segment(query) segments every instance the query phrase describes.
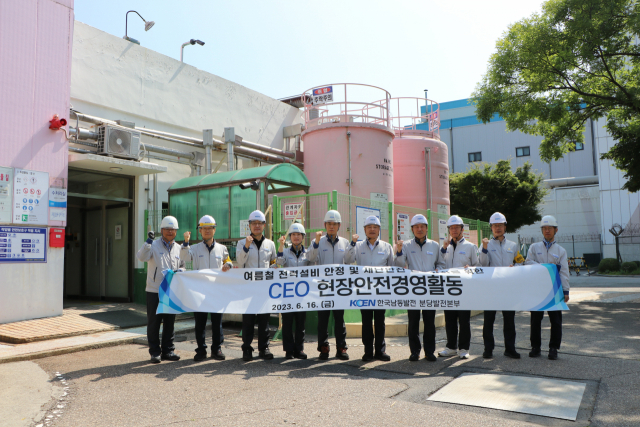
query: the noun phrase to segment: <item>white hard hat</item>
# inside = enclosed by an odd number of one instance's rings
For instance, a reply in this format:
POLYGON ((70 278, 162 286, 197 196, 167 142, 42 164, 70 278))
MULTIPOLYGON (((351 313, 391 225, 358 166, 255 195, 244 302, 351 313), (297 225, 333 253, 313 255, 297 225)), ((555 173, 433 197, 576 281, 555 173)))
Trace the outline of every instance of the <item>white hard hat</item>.
POLYGON ((464 224, 462 219, 457 215, 452 215, 447 221, 447 227, 449 227, 453 225, 460 225, 464 228, 464 224))
POLYGON ((199 221, 198 226, 199 228, 204 227, 215 227, 216 225, 215 219, 212 216, 208 215, 204 215, 199 221))
POLYGON ((550 215, 547 215, 542 218, 540 227, 549 226, 558 227, 558 225, 557 221, 555 217, 550 215))
POLYGON ((491 215, 490 220, 490 224, 497 224, 502 223, 506 224, 507 222, 506 218, 503 214, 499 212, 495 212, 495 213, 491 215))
POLYGON ((173 229, 177 230, 179 228, 178 226, 178 222, 176 218, 172 216, 167 216, 162 219, 160 227, 162 229, 173 229))
POLYGON ((411 220, 411 226, 413 226, 419 224, 424 224, 428 226, 428 222, 426 217, 425 216, 421 214, 417 214, 416 216, 415 214, 411 220))
POLYGON ((289 234, 294 233, 300 233, 304 235, 307 234, 303 225, 299 223, 292 223, 290 227, 288 232, 289 234))
POLYGON ((249 222, 255 221, 259 221, 265 223, 266 221, 265 215, 260 211, 258 210, 256 210, 252 212, 249 217, 249 222))
POLYGON ((325 213, 324 222, 332 222, 341 223, 341 217, 340 213, 336 210, 329 210, 326 214, 325 213))
POLYGON ((374 215, 373 215, 366 217, 364 224, 365 228, 368 225, 373 225, 382 226, 378 217, 374 215))

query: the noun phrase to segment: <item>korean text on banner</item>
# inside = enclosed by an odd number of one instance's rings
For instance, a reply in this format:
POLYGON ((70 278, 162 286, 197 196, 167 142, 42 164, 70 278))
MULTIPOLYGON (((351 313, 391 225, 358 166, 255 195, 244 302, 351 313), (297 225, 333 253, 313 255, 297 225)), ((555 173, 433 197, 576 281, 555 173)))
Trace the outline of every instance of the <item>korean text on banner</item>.
POLYGON ((167 271, 160 287, 158 313, 200 312, 253 314, 342 309, 358 309, 364 307, 410 309, 548 311, 567 310, 557 266, 549 264, 514 267, 451 269, 435 273, 413 271, 398 267, 370 267, 347 265, 330 265, 272 269, 234 269, 224 272, 217 270, 206 270, 179 272, 167 271))

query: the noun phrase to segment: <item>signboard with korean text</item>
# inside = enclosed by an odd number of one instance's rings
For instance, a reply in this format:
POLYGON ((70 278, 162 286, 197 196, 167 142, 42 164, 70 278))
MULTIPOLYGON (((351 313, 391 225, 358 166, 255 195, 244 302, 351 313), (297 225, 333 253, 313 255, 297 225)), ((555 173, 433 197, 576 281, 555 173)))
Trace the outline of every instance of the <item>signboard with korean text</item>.
POLYGON ((409 214, 397 213, 397 240, 401 240, 404 241, 412 239, 414 237, 411 231, 409 214))
POLYGON ((47 236, 47 228, 18 227, 12 226, 0 226, 0 263, 12 262, 46 262, 47 236))
POLYGON ((49 218, 49 197, 48 193, 49 189, 49 174, 45 172, 15 169, 13 191, 14 195, 13 200, 13 224, 48 224, 49 218))
POLYGON ((49 190, 49 219, 53 221, 66 221, 67 207, 67 189, 63 188, 51 187, 49 190))
POLYGON ((13 178, 14 172, 13 168, 4 167, 0 167, 0 223, 11 223, 12 218, 13 178))
POLYGON ((313 105, 323 104, 333 102, 333 93, 332 86, 325 86, 327 87, 317 88, 313 90, 312 101, 313 105))
POLYGON ((292 220, 296 219, 298 222, 302 222, 304 213, 301 211, 302 203, 285 203, 283 208, 284 212, 284 220, 292 220))
POLYGON ((382 228, 387 228, 389 223, 388 212, 388 195, 384 193, 378 193, 370 192, 370 201, 377 203, 373 206, 380 209, 380 217, 382 228))
POLYGON ((441 246, 446 239, 448 239, 448 235, 447 222, 445 219, 439 219, 438 222, 438 226, 439 242, 441 246))
POLYGON ((356 206, 356 227, 355 234, 358 234, 358 241, 366 240, 364 228, 365 219, 369 216, 377 216, 380 220, 380 210, 366 207, 356 206))
POLYGON ((159 302, 157 313, 177 314, 188 312, 255 314, 262 313, 284 313, 302 311, 333 310, 370 308, 375 309, 397 308, 402 309, 549 311, 567 310, 557 265, 541 264, 513 267, 478 267, 445 269, 437 272, 421 272, 398 267, 377 267, 333 264, 329 265, 286 268, 239 268, 223 272, 219 270, 205 270, 176 272, 167 269, 159 290, 159 302))
POLYGON ((465 223, 464 225, 463 236, 467 241, 470 241, 470 225, 465 223))
POLYGON ((240 234, 240 238, 244 238, 248 236, 252 234, 251 233, 248 220, 240 220, 239 222, 240 234))

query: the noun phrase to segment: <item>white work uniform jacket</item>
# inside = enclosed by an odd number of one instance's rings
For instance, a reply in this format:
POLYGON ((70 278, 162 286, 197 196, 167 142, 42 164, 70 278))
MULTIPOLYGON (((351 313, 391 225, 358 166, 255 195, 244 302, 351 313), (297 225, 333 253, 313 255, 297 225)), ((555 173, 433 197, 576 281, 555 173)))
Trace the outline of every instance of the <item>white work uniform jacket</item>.
POLYGON ((536 242, 531 245, 528 251, 525 265, 548 263, 560 266, 559 274, 561 279, 564 294, 568 295, 570 290, 569 281, 569 270, 566 250, 554 241, 548 250, 543 242, 536 242))
POLYGON ((137 253, 138 260, 142 262, 147 262, 147 271, 146 292, 158 293, 160 285, 164 277, 162 271, 167 269, 176 270, 180 268, 184 268, 184 263, 180 258, 180 245, 174 242, 169 245, 170 251, 165 244, 162 238, 154 240, 152 243, 145 242, 137 253))
POLYGON ((194 245, 191 245, 187 242, 183 243, 180 254, 180 258, 185 262, 191 261, 193 270, 212 269, 220 270, 227 263, 231 268, 233 265, 229 256, 226 246, 215 242, 214 239, 212 248, 210 252, 204 241, 194 245))
POLYGON ((344 259, 345 264, 350 264, 355 261, 357 265, 364 266, 395 266, 395 254, 392 246, 388 243, 378 239, 375 243, 373 249, 369 248, 368 240, 359 241, 355 244, 351 243, 344 259))
POLYGON ((262 243, 259 251, 255 242, 252 242, 248 250, 245 246, 246 238, 238 241, 236 252, 237 261, 240 268, 268 268, 273 263, 274 263, 277 257, 276 247, 273 241, 263 237, 262 243))
POLYGON ((395 265, 399 267, 406 267, 413 270, 426 272, 444 268, 444 262, 440 248, 438 243, 432 240, 426 239, 422 246, 415 239, 403 241, 402 251, 400 255, 396 255, 395 265))
POLYGON ((311 247, 309 248, 308 255, 310 263, 317 265, 338 264, 348 264, 345 260, 345 256, 350 246, 349 240, 338 236, 336 241, 332 244, 325 235, 321 237, 319 242, 316 246, 315 239, 312 243, 311 247))
POLYGON ((511 265, 523 265, 513 261, 519 252, 517 244, 504 238, 502 242, 492 237, 488 242, 487 249, 481 248, 481 250, 478 257, 481 265, 487 267, 507 267, 511 265))
POLYGON ((306 266, 310 264, 309 259, 309 254, 307 250, 302 245, 301 253, 297 256, 293 249, 292 245, 291 247, 285 248, 282 253, 278 253, 278 256, 276 260, 276 265, 284 267, 299 267, 306 266))
POLYGON ((480 266, 480 263, 478 259, 478 249, 476 245, 468 241, 464 237, 456 243, 456 248, 450 243, 446 250, 442 246, 441 251, 443 257, 445 268, 464 267, 465 265, 474 266, 480 266))

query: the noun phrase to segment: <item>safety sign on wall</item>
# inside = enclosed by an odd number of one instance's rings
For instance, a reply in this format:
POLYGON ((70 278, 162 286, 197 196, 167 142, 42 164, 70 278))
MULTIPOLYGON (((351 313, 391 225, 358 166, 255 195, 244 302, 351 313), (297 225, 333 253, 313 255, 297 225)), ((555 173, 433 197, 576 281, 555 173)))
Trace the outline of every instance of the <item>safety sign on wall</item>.
POLYGON ((380 210, 366 207, 356 206, 356 234, 358 234, 358 242, 366 239, 364 228, 365 219, 369 216, 373 215, 381 219, 380 210))
POLYGON ((302 203, 284 203, 284 220, 292 220, 296 219, 301 220, 303 217, 303 211, 301 213, 302 203))
POLYGON ((470 225, 468 224, 464 224, 463 237, 468 241, 470 241, 470 225))
POLYGON ((45 172, 15 169, 13 190, 14 194, 13 201, 13 223, 20 224, 48 224, 49 197, 48 193, 49 187, 49 174, 45 172))
POLYGON ((240 237, 243 238, 248 236, 252 234, 251 233, 248 220, 240 220, 239 223, 240 233, 240 237))
POLYGON ((444 219, 439 219, 438 222, 438 231, 439 235, 440 245, 447 239, 448 239, 447 226, 447 221, 444 219))
POLYGON ((388 200, 388 195, 384 193, 378 193, 370 192, 370 200, 377 204, 373 205, 380 209, 381 213, 381 222, 384 228, 386 228, 386 223, 387 225, 389 220, 388 215, 388 206, 387 208, 388 200))
POLYGON ((408 214, 397 213, 397 240, 402 240, 404 241, 412 239, 413 237, 410 226, 410 219, 408 214))
POLYGON ((13 168, 4 167, 0 167, 0 223, 11 223, 12 212, 13 182, 13 178, 14 172, 13 168))
POLYGON ((67 211, 67 189, 63 188, 51 187, 49 190, 49 219, 53 221, 66 221, 67 211))
POLYGON ((0 262, 46 262, 47 234, 47 228, 16 227, 8 226, 0 226, 0 262))
POLYGON ((333 102, 333 95, 332 86, 326 86, 328 87, 317 88, 313 90, 312 104, 315 105, 320 104, 324 104, 329 102, 333 102))

